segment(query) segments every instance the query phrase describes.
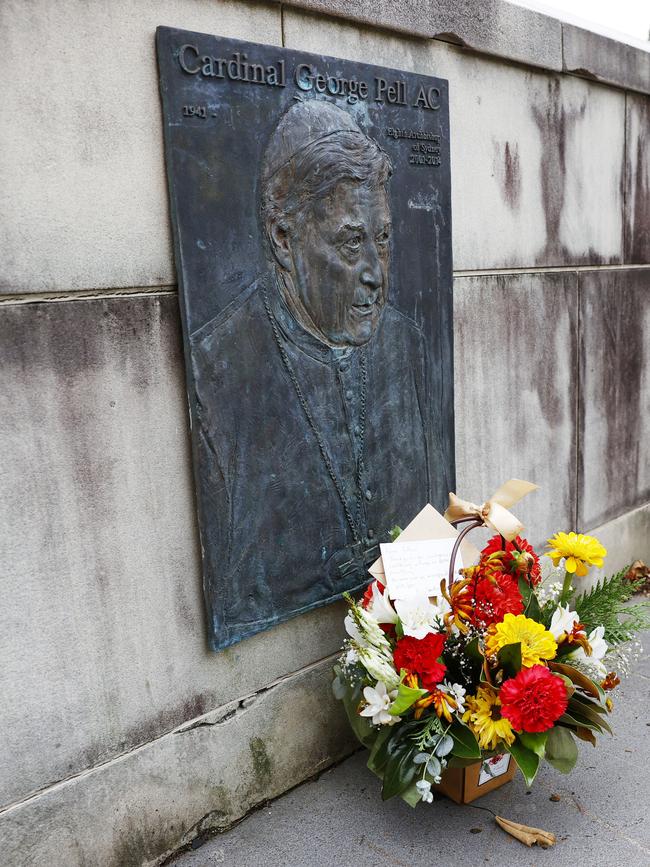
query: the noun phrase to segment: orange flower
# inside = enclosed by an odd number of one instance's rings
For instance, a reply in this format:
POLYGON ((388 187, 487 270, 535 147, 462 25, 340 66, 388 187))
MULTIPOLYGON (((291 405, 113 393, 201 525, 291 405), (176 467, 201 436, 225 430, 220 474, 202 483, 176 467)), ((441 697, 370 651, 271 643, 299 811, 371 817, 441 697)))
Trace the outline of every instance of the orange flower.
POLYGON ((609 672, 605 678, 601 683, 601 688, 607 691, 613 690, 616 686, 620 684, 620 679, 615 672, 609 672))
POLYGON ((449 633, 454 625, 463 633, 467 633, 467 621, 471 618, 473 610, 473 602, 469 586, 471 583, 471 578, 466 578, 463 580, 453 582, 448 593, 445 578, 441 582, 441 593, 450 606, 451 611, 445 614, 444 619, 445 627, 449 633))
POLYGON ((414 705, 415 709, 414 717, 419 720, 425 709, 433 704, 437 716, 441 718, 444 717, 450 724, 452 721, 452 712, 456 710, 458 706, 455 698, 442 690, 436 688, 429 694, 416 701, 414 705))

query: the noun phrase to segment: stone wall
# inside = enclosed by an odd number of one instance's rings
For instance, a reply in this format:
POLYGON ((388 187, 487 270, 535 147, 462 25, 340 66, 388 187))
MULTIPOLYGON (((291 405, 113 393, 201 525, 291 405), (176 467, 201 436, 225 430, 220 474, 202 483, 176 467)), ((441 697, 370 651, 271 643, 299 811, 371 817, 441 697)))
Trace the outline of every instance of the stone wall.
POLYGON ((458 491, 478 499, 511 475, 532 479, 544 487, 518 510, 535 542, 559 528, 595 529, 612 551, 609 567, 650 554, 650 54, 504 3, 304 0, 290 4, 205 0, 116 0, 106 3, 5 0, 1 8, 5 121, 0 130, 0 350, 3 374, 0 392, 0 522, 4 605, 0 614, 0 852, 9 867, 122 867, 157 863, 175 848, 231 824, 249 809, 345 756, 355 746, 329 690, 331 660, 342 640, 340 605, 305 615, 215 656, 206 650, 180 329, 171 247, 154 46, 155 26, 162 24, 362 60, 449 78, 451 95, 458 491))

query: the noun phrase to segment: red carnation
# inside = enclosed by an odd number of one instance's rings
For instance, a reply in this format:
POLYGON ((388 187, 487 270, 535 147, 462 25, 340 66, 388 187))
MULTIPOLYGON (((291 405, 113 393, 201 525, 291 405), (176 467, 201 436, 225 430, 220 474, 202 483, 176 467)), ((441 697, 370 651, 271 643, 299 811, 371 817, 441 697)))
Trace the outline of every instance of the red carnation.
POLYGON ((493 580, 489 578, 479 578, 473 588, 474 606, 472 621, 476 626, 486 627, 492 624, 501 622, 507 613, 520 614, 524 612, 524 604, 516 579, 509 575, 503 574, 493 580))
POLYGON ((547 668, 541 665, 535 665, 529 668, 523 668, 515 677, 504 682, 499 693, 501 704, 501 715, 509 720, 515 730, 529 732, 542 732, 551 728, 567 709, 568 701, 566 686, 560 677, 551 673, 547 668))
POLYGON ((516 578, 522 577, 528 581, 532 586, 536 586, 541 580, 541 571, 537 554, 527 540, 518 536, 512 541, 505 540, 498 534, 491 538, 481 553, 481 560, 495 554, 502 553, 505 570, 516 578))
POLYGON ((442 634, 429 633, 422 639, 417 639, 411 636, 406 636, 397 642, 393 655, 394 663, 397 670, 404 669, 409 673, 418 674, 424 688, 431 690, 442 681, 447 666, 437 660, 442 652, 446 636, 442 634))

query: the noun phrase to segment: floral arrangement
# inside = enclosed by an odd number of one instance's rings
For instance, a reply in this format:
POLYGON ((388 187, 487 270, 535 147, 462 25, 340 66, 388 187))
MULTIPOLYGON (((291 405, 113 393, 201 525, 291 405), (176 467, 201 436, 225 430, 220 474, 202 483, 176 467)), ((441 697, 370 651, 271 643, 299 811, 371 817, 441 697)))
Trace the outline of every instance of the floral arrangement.
POLYGON ((359 602, 348 595, 349 611, 345 621, 348 637, 335 670, 334 693, 344 703, 353 731, 369 750, 368 767, 383 780, 382 798, 399 795, 412 805, 433 800, 432 785, 439 784, 446 766, 470 765, 509 752, 530 787, 543 759, 565 774, 573 768, 578 756, 576 738, 596 744, 596 735, 611 731, 607 718, 613 707, 609 694, 617 685, 627 658, 620 648, 634 639, 635 632, 650 625, 643 605, 626 605, 640 581, 625 576, 625 570, 584 590, 573 586, 592 566, 601 567, 607 552, 597 539, 587 535, 560 532, 548 540, 549 553, 541 559, 526 540, 516 535, 510 542, 498 533, 489 541, 476 565, 461 570, 449 588, 443 580, 440 596, 391 600, 381 581, 373 580, 359 602))

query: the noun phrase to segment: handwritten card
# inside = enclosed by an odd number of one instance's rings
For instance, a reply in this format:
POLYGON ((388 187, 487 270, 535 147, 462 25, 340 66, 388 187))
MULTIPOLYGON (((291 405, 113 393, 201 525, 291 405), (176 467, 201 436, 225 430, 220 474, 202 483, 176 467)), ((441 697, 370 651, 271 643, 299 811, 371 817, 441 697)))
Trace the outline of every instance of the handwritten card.
MULTIPOLYGON (((390 599, 401 599, 415 595, 440 596, 440 581, 448 576, 451 555, 455 538, 443 538, 380 544, 380 546, 387 589, 390 599)), ((456 561, 456 570, 462 567, 461 558, 459 554, 456 561)))

